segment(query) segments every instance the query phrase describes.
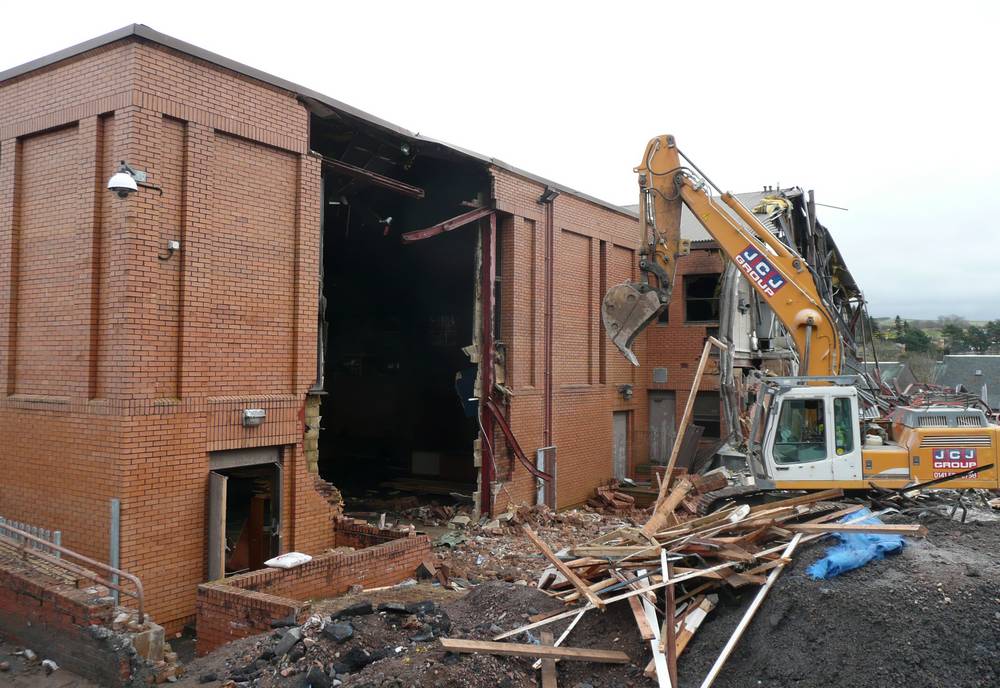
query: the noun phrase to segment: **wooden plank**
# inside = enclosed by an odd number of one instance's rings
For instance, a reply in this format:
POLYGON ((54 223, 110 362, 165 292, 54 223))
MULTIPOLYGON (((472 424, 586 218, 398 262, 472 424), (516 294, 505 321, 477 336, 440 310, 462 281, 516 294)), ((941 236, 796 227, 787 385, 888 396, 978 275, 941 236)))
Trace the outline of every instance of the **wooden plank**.
MULTIPOLYGON (((718 658, 699 688, 709 688, 714 682, 726 661, 745 631, 753 617, 784 567, 780 566, 770 572, 767 581, 761 588, 718 658)), ((802 534, 797 534, 784 550, 782 554, 782 559, 789 559, 802 539, 802 534)))
MULTIPOLYGON (((656 637, 652 628, 650 627, 641 602, 638 597, 631 597, 627 600, 632 610, 641 639, 646 641, 652 640, 656 637)), ((631 580, 626 576, 630 575, 623 572, 617 572, 616 575, 621 581, 629 583, 630 589, 636 589, 638 583, 633 575, 631 580)), ((646 571, 642 570, 639 575, 643 575, 646 571)), ((653 599, 655 602, 655 595, 653 599)))
MULTIPOLYGON (((661 582, 604 599, 603 602, 607 605, 638 595, 642 595, 662 588, 669 584, 676 584, 700 577, 706 576, 714 572, 735 566, 738 562, 726 562, 705 569, 695 570, 689 573, 677 576, 667 582, 661 582)), ((495 636, 493 640, 501 640, 554 622, 595 607, 588 605, 581 609, 574 609, 554 615, 536 622, 527 624, 495 636)), ((787 547, 784 543, 757 553, 758 558, 762 559, 773 553, 781 552, 787 547)), ((807 535, 801 538, 802 543, 812 541, 827 536, 827 532, 822 534, 807 535)), ((797 539, 802 534, 796 534, 797 539)))
POLYGON ((582 648, 548 647, 532 644, 521 644, 446 638, 439 638, 442 648, 448 651, 459 653, 477 653, 510 656, 550 658, 573 661, 585 661, 622 664, 630 663, 630 659, 626 653, 619 651, 582 648))
POLYGON ((774 502, 770 502, 752 507, 750 513, 751 516, 757 515, 763 512, 773 509, 812 503, 818 501, 827 501, 834 500, 843 496, 843 490, 839 488, 835 488, 794 497, 774 502))
MULTIPOLYGON (((667 669, 671 686, 677 686, 678 682, 677 675, 677 664, 675 626, 676 607, 674 590, 674 585, 668 585, 665 589, 665 612, 663 626, 661 630, 660 645, 661 652, 665 650, 667 669)), ((661 567, 663 579, 668 582, 673 577, 671 567, 664 548, 661 552, 661 567)))
MULTIPOLYGON (((570 623, 560 636, 554 643, 555 646, 561 646, 563 642, 569 635, 588 609, 584 608, 578 612, 574 619, 570 623)), ((542 660, 537 660, 533 665, 533 669, 538 670, 541 666, 542 660)), ((552 661, 558 662, 560 660, 557 659, 552 661)))
POLYGON ((635 597, 629 597, 628 601, 632 610, 640 636, 642 640, 652 640, 655 636, 653 630, 649 625, 644 612, 639 598, 635 597))
POLYGON ((676 653, 678 657, 683 653, 694 634, 698 629, 709 613, 714 609, 715 605, 711 599, 706 598, 701 601, 690 613, 685 616, 676 640, 676 653))
MULTIPOLYGON (((546 658, 541 661, 541 678, 542 688, 557 688, 556 664, 554 659, 546 658)), ((554 646, 553 635, 550 631, 541 631, 541 644, 547 646, 554 646)))
POLYGON ((806 533, 829 533, 844 532, 922 536, 926 536, 928 532, 926 526, 915 524, 864 524, 860 523, 854 524, 810 524, 787 524, 783 527, 791 532, 806 533))
POLYGON ((528 525, 522 525, 522 530, 549 561, 567 580, 571 582, 580 594, 587 599, 590 604, 599 609, 604 610, 605 604, 576 573, 557 557, 548 546, 534 532, 528 525))
POLYGON ((670 679, 670 675, 666 657, 659 649, 659 644, 660 640, 655 608, 647 600, 642 599, 643 608, 649 625, 654 631, 655 637, 649 641, 651 651, 653 655, 654 671, 655 677, 658 682, 659 688, 673 688, 670 679))
MULTIPOLYGON (((585 582, 583 583, 592 594, 600 591, 617 584, 617 580, 613 578, 609 578, 587 586, 585 582)), ((566 595, 561 595, 559 598, 565 602, 572 602, 578 600, 581 596, 579 590, 575 590, 575 591, 566 595)))

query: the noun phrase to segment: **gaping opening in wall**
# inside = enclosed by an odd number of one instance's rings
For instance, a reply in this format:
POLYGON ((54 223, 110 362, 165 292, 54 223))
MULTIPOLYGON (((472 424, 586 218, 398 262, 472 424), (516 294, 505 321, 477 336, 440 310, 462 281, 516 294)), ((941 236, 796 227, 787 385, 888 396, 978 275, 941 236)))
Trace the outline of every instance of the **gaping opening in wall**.
MULTIPOLYGON (((479 430, 474 385, 477 369, 463 349, 474 343, 478 313, 476 294, 479 229, 478 221, 405 244, 401 236, 484 206, 490 184, 485 169, 434 150, 411 148, 411 144, 365 125, 316 117, 313 122, 313 148, 324 156, 322 283, 325 335, 321 344, 322 395, 318 459, 320 476, 339 487, 349 511, 392 508, 393 496, 451 503, 456 499, 471 501, 478 486, 473 445, 479 430)), ((395 502, 401 506, 415 501, 403 498, 395 502)))

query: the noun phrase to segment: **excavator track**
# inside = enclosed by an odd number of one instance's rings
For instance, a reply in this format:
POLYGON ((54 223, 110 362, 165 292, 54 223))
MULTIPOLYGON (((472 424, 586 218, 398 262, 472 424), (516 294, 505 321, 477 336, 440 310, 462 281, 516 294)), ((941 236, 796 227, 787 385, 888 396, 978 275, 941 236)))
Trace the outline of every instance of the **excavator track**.
POLYGON ((745 498, 749 496, 764 495, 775 490, 749 485, 735 485, 697 495, 691 500, 699 515, 706 515, 712 512, 715 505, 722 500, 733 498, 745 498))

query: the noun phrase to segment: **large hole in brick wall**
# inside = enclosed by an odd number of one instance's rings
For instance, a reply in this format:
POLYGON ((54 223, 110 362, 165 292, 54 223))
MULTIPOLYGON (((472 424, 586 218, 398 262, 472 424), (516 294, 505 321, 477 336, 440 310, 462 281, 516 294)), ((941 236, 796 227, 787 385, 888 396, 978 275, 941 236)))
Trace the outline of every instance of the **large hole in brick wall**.
POLYGON ((473 496, 477 478, 472 444, 479 433, 472 390, 477 368, 461 350, 474 342, 477 223, 403 246, 401 233, 426 227, 461 214, 486 198, 489 187, 485 169, 437 156, 440 152, 408 146, 363 128, 314 118, 312 147, 323 155, 422 188, 425 198, 412 198, 329 167, 324 168, 324 290, 327 328, 319 456, 320 475, 341 489, 348 510, 393 508, 384 500, 392 495, 451 503, 452 493, 473 496))

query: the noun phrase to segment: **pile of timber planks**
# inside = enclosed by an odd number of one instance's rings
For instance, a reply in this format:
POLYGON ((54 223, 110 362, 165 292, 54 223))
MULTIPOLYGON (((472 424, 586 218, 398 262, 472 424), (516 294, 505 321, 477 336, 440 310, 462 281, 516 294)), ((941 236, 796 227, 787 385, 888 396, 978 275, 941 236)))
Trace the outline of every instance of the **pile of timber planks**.
MULTIPOLYGON (((621 656, 589 653, 580 648, 559 648, 585 613, 623 600, 630 604, 641 639, 648 642, 651 656, 645 670, 663 688, 677 687, 676 662, 717 602, 719 589, 760 585, 756 598, 701 687, 710 686, 774 582, 799 545, 834 532, 889 532, 906 535, 924 535, 927 529, 918 525, 850 525, 849 516, 863 507, 835 502, 844 494, 839 489, 795 496, 762 505, 732 504, 713 514, 680 522, 672 512, 692 490, 691 481, 681 476, 670 490, 663 491, 650 520, 643 528, 621 528, 587 543, 576 544, 558 556, 526 525, 521 528, 552 566, 538 581, 544 593, 576 606, 566 611, 536 615, 528 624, 497 635, 494 642, 508 639, 572 616, 572 622, 550 646, 508 644, 505 654, 517 653, 540 658, 535 668, 546 668, 547 685, 555 685, 551 662, 566 659, 594 661, 621 661, 621 656), (848 524, 833 523, 848 516, 848 524)), ((452 651, 497 652, 497 644, 473 643, 461 647, 449 646, 452 651)))
POLYGON ((635 509, 635 497, 624 493, 617 490, 618 485, 615 481, 610 484, 596 487, 594 496, 587 500, 587 505, 601 512, 618 514, 630 512, 635 509))

